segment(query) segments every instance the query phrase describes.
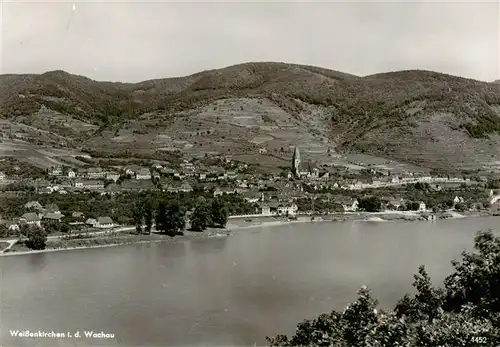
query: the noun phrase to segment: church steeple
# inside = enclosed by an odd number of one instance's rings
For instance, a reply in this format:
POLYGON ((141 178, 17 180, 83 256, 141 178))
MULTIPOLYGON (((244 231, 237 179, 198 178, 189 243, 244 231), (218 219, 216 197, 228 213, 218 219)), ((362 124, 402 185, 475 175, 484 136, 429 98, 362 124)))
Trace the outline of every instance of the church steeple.
POLYGON ((299 149, 296 145, 294 151, 294 152, 292 160, 292 170, 295 175, 298 176, 299 172, 300 164, 300 154, 299 149))

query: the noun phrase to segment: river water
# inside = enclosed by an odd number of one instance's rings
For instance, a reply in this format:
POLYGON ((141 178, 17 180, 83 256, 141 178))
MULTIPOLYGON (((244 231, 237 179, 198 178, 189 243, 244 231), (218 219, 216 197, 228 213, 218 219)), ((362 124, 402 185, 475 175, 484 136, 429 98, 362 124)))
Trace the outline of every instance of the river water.
POLYGON ((327 223, 309 223, 235 231, 231 237, 164 244, 142 244, 119 247, 58 252, 0 258, 0 302, 1 346, 195 346, 263 345, 265 336, 293 332, 298 321, 335 309, 340 310, 356 298, 356 293, 362 285, 367 285, 379 299, 381 307, 391 308, 399 297, 411 290, 412 277, 420 264, 425 264, 435 284, 440 283, 451 270, 450 259, 459 257, 463 249, 472 249, 474 233, 479 229, 500 228, 499 217, 490 217, 429 222, 366 223, 362 222, 327 223), (13 330, 64 333, 64 338, 22 338, 10 336, 13 330), (76 331, 90 331, 114 334, 114 338, 74 338, 76 331))

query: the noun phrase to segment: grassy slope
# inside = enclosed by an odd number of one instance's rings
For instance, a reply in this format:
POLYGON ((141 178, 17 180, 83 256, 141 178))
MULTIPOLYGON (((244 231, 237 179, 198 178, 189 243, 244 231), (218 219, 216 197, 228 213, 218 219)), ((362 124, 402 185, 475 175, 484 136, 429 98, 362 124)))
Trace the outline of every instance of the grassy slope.
POLYGON ((330 128, 323 131, 337 144, 339 150, 369 153, 430 166, 448 166, 458 164, 462 161, 475 160, 477 152, 483 151, 485 158, 496 155, 498 151, 496 132, 500 130, 500 84, 483 82, 427 71, 403 71, 360 77, 315 67, 280 63, 247 63, 216 70, 205 71, 186 77, 151 80, 134 84, 99 82, 60 71, 49 72, 41 75, 0 75, 0 97, 3 117, 10 117, 37 111, 41 103, 56 111, 71 114, 74 118, 100 125, 112 125, 139 118, 142 114, 150 112, 160 114, 159 123, 167 123, 178 117, 179 113, 208 105, 215 100, 229 98, 267 98, 287 112, 291 117, 302 120, 301 126, 313 121, 312 117, 321 109, 321 115, 330 117, 330 128))

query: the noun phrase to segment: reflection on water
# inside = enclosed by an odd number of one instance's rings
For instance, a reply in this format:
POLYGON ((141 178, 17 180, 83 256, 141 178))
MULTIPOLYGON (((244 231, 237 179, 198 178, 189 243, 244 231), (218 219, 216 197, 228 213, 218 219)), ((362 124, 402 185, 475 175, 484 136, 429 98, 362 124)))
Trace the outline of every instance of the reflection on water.
POLYGON ((196 252, 201 254, 206 253, 218 252, 224 250, 226 246, 228 237, 214 237, 204 240, 191 240, 189 243, 192 252, 196 252))
POLYGON ((167 260, 171 258, 177 258, 184 257, 186 254, 186 242, 175 242, 173 243, 157 243, 155 244, 157 251, 157 255, 167 260))
POLYGON ((29 258, 29 260, 30 270, 36 272, 43 270, 45 268, 46 262, 47 253, 38 253, 34 254, 25 256, 29 258))
POLYGON ((455 221, 399 223, 336 223, 296 224, 256 230, 239 230, 230 237, 170 243, 160 243, 0 258, 0 270, 2 274, 0 309, 2 316, 0 344, 7 346, 166 346, 264 345, 264 336, 293 332, 298 321, 332 310, 342 310, 346 304, 354 300, 361 285, 367 284, 384 308, 392 308, 398 298, 412 289, 412 276, 423 263, 435 284, 440 284, 452 268, 449 260, 459 257, 463 249, 472 247, 473 235, 479 229, 498 228, 498 217, 455 221), (67 331, 86 328, 111 332, 118 337, 114 340, 21 340, 8 337, 8 328, 54 331, 67 331))

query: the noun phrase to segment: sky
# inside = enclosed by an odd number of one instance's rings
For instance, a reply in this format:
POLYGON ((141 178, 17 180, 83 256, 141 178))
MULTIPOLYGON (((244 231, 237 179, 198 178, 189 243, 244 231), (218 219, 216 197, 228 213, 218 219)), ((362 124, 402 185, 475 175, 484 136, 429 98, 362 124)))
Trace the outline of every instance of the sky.
POLYGON ((380 2, 266 2, 227 1, 223 2, 119 2, 115 1, 55 2, 32 1, 28 2, 3 0, 1 11, 1 73, 41 73, 52 70, 62 70, 100 80, 132 82, 158 78, 183 76, 201 71, 252 61, 275 61, 313 65, 362 76, 382 72, 412 69, 430 70, 487 81, 500 79, 500 11, 499 0, 487 2, 406 1, 380 2))

